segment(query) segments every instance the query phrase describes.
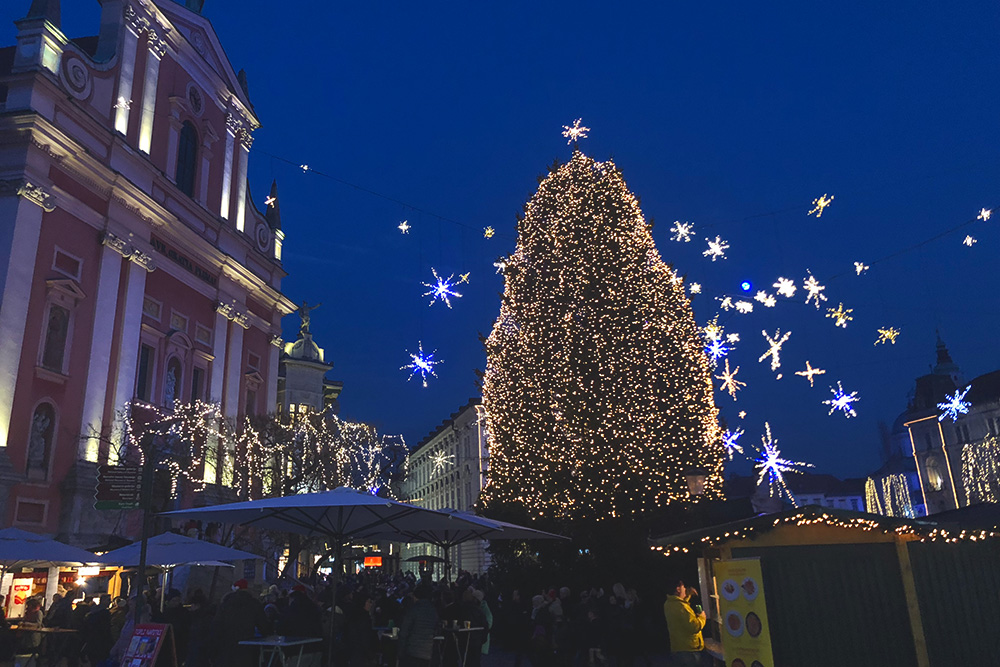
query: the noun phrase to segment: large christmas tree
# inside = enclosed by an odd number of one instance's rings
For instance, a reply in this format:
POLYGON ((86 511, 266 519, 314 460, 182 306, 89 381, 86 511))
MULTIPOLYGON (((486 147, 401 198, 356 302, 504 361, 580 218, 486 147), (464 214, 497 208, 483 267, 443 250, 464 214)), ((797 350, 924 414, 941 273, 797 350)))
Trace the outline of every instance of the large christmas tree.
POLYGON ((721 493, 723 455, 708 362, 682 281, 659 255, 639 205, 613 162, 599 163, 576 150, 569 163, 551 170, 527 205, 515 250, 504 267, 506 282, 500 314, 486 343, 488 358, 483 391, 490 438, 490 468, 483 500, 487 510, 519 509, 534 517, 589 520, 631 516, 689 496, 685 476, 693 467, 707 470, 706 495, 716 497, 721 493))

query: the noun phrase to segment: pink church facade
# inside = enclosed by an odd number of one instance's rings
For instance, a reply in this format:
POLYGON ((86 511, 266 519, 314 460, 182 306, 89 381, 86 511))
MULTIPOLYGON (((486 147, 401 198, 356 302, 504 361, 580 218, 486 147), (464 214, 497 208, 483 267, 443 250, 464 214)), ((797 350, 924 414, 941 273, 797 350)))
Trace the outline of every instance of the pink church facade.
MULTIPOLYGON (((26 17, 18 22, 17 44, 0 52, 0 525, 13 525, 81 543, 98 543, 118 518, 93 510, 97 465, 116 462, 104 436, 120 410, 135 398, 158 406, 197 399, 219 401, 227 418, 269 412, 276 404, 281 318, 295 308, 281 292, 281 230, 277 207, 253 204, 246 174, 254 130, 259 126, 242 79, 233 70, 197 0, 188 0, 189 7, 166 0, 101 0, 100 36, 69 41, 60 30, 59 0, 33 0, 26 17)), ((226 470, 205 470, 206 480, 220 485, 226 470)))

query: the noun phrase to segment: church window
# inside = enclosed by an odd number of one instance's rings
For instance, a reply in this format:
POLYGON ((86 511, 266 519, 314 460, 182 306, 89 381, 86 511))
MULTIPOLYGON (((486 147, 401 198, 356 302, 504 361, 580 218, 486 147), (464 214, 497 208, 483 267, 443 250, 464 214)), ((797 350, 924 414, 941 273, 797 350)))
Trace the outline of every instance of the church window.
POLYGON ((246 400, 245 415, 252 416, 257 414, 257 392, 253 390, 248 390, 246 394, 246 400))
POLYGON ((933 491, 941 491, 944 484, 944 479, 939 466, 935 458, 928 459, 926 469, 928 482, 933 491))
POLYGON ((177 165, 175 180, 178 188, 189 196, 194 196, 198 140, 197 132, 193 124, 186 120, 181 129, 179 139, 177 165))
POLYGON ((44 343, 41 361, 42 367, 58 373, 64 373, 65 354, 70 320, 70 313, 68 309, 56 304, 51 304, 48 313, 44 343))
POLYGON ((55 429, 55 411, 53 405, 47 402, 39 405, 34 411, 29 427, 28 444, 26 460, 26 474, 29 479, 36 480, 43 480, 47 478, 52 450, 53 437, 55 429))
POLYGON ((194 367, 192 371, 191 402, 193 403, 202 399, 203 393, 203 388, 205 373, 205 369, 198 367, 194 367))

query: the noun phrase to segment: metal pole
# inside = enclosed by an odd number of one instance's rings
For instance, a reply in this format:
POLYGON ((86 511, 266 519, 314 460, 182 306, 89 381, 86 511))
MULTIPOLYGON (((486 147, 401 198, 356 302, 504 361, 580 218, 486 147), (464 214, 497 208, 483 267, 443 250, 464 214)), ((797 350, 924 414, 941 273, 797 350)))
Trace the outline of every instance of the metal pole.
POLYGON ((137 575, 138 579, 135 596, 136 604, 134 622, 136 626, 140 624, 142 610, 144 605, 142 598, 146 583, 145 576, 150 525, 152 497, 152 490, 155 467, 152 444, 155 437, 153 433, 147 433, 142 437, 140 446, 144 456, 142 475, 141 507, 142 511, 142 525, 140 555, 137 575))

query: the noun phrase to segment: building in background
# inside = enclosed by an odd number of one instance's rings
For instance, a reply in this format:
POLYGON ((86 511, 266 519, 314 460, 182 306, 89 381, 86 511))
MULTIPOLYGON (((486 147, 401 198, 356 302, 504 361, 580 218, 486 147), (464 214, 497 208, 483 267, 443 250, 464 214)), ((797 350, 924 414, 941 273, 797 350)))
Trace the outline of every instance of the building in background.
MULTIPOLYGON (((93 511, 97 465, 117 462, 106 436, 119 411, 134 399, 160 406, 200 399, 218 401, 230 419, 272 410, 276 404, 281 318, 296 308, 280 291, 282 234, 274 199, 267 199, 270 217, 257 210, 248 188, 247 167, 255 129, 260 125, 250 102, 245 74, 234 72, 210 22, 200 14, 201 1, 101 0, 100 35, 70 40, 61 30, 60 0, 32 0, 26 17, 17 22, 17 45, 0 50, 0 394, 0 521, 84 544, 100 544, 119 518, 118 513, 93 511)), ((210 496, 225 477, 224 464, 204 470, 210 496)))
POLYGON ((343 388, 343 382, 326 379, 325 374, 334 367, 325 361, 325 350, 319 347, 313 340, 310 328, 311 311, 319 307, 303 303, 297 311, 301 319, 301 323, 297 339, 284 345, 284 351, 279 361, 279 370, 276 408, 279 415, 288 415, 294 413, 322 412, 329 407, 334 414, 339 411, 338 398, 343 388))
MULTIPOLYGON (((431 509, 449 508, 472 512, 482 490, 489 459, 485 415, 480 399, 474 398, 447 419, 412 450, 408 461, 407 474, 402 485, 402 500, 431 509)), ((485 541, 477 540, 457 546, 450 555, 453 568, 473 572, 483 572, 490 566, 485 541)), ((420 555, 444 556, 439 548, 421 544, 411 544, 402 546, 401 560, 420 555)))

